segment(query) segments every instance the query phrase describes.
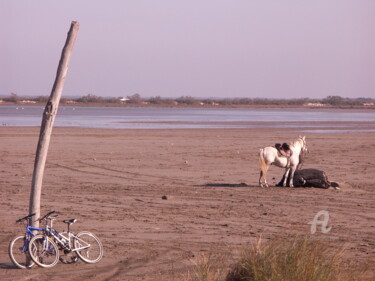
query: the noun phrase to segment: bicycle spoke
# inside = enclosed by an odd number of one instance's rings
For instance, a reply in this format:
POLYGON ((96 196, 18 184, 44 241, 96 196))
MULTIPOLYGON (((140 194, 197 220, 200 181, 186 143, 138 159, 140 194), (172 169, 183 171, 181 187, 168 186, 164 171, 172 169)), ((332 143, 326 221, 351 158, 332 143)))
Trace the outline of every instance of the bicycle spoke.
POLYGON ((30 255, 34 262, 38 264, 39 266, 44 267, 51 267, 55 265, 58 261, 59 259, 59 254, 57 246, 50 238, 39 235, 35 237, 30 241, 29 250, 30 255))
POLYGON ((78 256, 84 261, 88 263, 95 263, 99 261, 102 257, 103 253, 103 248, 101 243, 99 239, 93 234, 89 232, 80 232, 76 237, 74 241, 74 246, 78 256))
POLYGON ((9 255, 14 265, 18 267, 23 269, 27 268, 31 268, 34 264, 28 255, 28 251, 27 247, 28 245, 28 241, 26 240, 25 242, 25 236, 18 236, 11 241, 9 247, 9 255))

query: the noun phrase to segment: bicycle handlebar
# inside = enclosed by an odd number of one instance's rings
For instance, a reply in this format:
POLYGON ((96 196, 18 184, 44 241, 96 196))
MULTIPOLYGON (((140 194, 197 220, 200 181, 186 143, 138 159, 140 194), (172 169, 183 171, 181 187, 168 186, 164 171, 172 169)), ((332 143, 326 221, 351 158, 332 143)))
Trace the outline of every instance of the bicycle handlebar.
POLYGON ((16 223, 20 222, 24 220, 26 220, 35 215, 37 213, 33 213, 33 214, 28 215, 20 219, 16 220, 16 223))
POLYGON ((46 219, 51 215, 55 213, 57 214, 60 213, 56 211, 52 211, 50 212, 49 212, 41 218, 37 219, 37 220, 41 222, 42 221, 46 219))
MULTIPOLYGON (((60 212, 54 211, 50 211, 52 212, 48 212, 47 214, 40 218, 35 221, 40 221, 40 222, 46 219, 47 218, 49 218, 52 214, 56 214, 56 217, 55 215, 54 218, 57 217, 57 214, 60 214, 60 212)), ((17 220, 16 219, 16 223, 18 223, 28 219, 36 215, 36 213, 32 213, 34 214, 31 214, 17 220)))

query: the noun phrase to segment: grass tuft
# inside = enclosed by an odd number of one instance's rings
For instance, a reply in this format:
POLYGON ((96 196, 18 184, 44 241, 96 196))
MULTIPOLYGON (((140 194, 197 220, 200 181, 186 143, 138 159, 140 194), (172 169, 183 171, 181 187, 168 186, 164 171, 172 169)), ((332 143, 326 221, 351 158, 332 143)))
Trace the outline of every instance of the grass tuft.
POLYGON ((266 243, 260 238, 253 244, 245 248, 239 260, 233 264, 228 266, 221 260, 218 262, 209 257, 202 257, 195 263, 193 271, 189 272, 184 280, 187 281, 294 281, 342 281, 365 280, 361 277, 366 271, 358 271, 353 270, 348 273, 343 269, 342 262, 342 258, 344 250, 343 246, 336 250, 332 250, 328 243, 311 237, 297 237, 290 238, 279 238, 271 240, 266 243))
POLYGON ((224 263, 222 257, 215 257, 211 255, 205 255, 203 254, 198 257, 196 261, 193 261, 194 267, 193 265, 193 270, 188 271, 184 279, 182 280, 189 281, 225 281, 225 275, 226 273, 224 263))
POLYGON ((275 239, 264 245, 261 239, 258 239, 255 245, 247 248, 244 252, 239 262, 234 265, 227 274, 226 281, 256 281, 260 280, 281 281, 310 281, 343 280, 338 277, 340 270, 340 262, 343 252, 343 247, 339 251, 333 252, 319 240, 313 240, 306 237, 302 238, 296 238, 290 239, 275 239))

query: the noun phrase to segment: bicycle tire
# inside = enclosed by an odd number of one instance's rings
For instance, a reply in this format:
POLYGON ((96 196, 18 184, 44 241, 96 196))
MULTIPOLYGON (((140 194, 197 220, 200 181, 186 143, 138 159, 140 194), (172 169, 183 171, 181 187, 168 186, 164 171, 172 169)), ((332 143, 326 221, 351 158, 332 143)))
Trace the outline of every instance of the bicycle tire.
POLYGON ((80 259, 87 263, 96 263, 102 258, 103 254, 103 247, 101 242, 97 236, 90 232, 86 231, 82 231, 77 234, 74 238, 74 249, 73 249, 77 254, 80 259), (82 247, 84 247, 84 249, 80 250, 78 249, 82 247))
POLYGON ((30 258, 28 251, 28 245, 25 245, 26 236, 22 235, 16 237, 10 242, 8 250, 10 258, 14 265, 22 269, 29 269, 35 264, 30 258), (26 264, 29 262, 29 265, 26 264))
POLYGON ((29 247, 29 253, 32 260, 39 266, 45 268, 49 268, 55 266, 59 260, 59 251, 58 247, 54 241, 50 238, 46 236, 42 235, 36 235, 30 240, 29 247))

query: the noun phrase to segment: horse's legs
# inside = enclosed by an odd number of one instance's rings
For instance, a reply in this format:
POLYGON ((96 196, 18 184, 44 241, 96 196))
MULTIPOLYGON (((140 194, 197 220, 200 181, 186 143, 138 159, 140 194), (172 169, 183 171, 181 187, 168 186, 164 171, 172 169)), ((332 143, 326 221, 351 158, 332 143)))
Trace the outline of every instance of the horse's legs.
POLYGON ((286 187, 287 185, 287 181, 289 173, 291 168, 286 168, 284 175, 283 187, 286 187))
POLYGON ((259 162, 261 170, 260 173, 259 184, 262 188, 265 185, 267 188, 268 186, 268 184, 266 178, 267 171, 269 167, 269 166, 266 162, 264 158, 263 152, 264 154, 264 149, 262 149, 261 148, 259 156, 260 154, 259 162), (264 181, 264 185, 263 184, 264 181))
POLYGON ((268 187, 268 182, 267 184, 266 176, 269 166, 267 165, 263 167, 262 168, 260 172, 259 185, 262 187, 268 187))
POLYGON ((290 174, 289 185, 290 187, 294 187, 293 181, 294 175, 296 168, 297 167, 291 167, 290 170, 290 174))
POLYGON ((262 180, 262 178, 263 174, 261 169, 260 173, 259 182, 259 186, 263 187, 262 180))

